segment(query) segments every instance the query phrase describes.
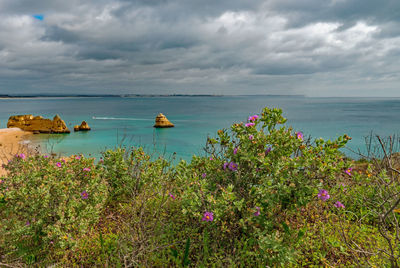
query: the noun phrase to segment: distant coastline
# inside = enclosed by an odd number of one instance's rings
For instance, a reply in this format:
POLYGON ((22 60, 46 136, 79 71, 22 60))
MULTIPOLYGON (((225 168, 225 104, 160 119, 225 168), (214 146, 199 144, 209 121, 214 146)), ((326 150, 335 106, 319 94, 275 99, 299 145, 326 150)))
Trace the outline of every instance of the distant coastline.
POLYGON ((54 95, 48 94, 26 95, 21 95, 1 94, 0 99, 20 99, 25 98, 23 99, 32 98, 138 98, 161 97, 209 97, 240 96, 269 96, 278 97, 282 96, 293 97, 304 97, 304 95, 275 95, 271 94, 261 95, 232 95, 210 94, 97 94, 93 95, 85 94, 58 94, 54 95))

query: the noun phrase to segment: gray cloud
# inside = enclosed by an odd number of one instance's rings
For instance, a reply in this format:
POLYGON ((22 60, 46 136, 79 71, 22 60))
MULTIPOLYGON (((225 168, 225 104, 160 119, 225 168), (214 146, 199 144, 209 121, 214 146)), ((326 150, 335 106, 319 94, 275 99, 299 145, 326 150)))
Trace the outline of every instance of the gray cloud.
POLYGON ((73 0, 69 1, 53 0, 27 1, 2 0, 0 7, 0 93, 57 93, 67 91, 73 93, 185 93, 250 94, 266 93, 275 94, 343 95, 375 95, 378 87, 382 96, 399 95, 396 88, 400 81, 399 72, 400 48, 400 2, 391 0, 380 1, 358 0, 333 0, 329 1, 309 0, 292 1, 288 0, 253 1, 233 0, 214 1, 158 0, 101 0, 91 1, 73 0), (34 14, 44 14, 44 21, 33 19, 34 14))

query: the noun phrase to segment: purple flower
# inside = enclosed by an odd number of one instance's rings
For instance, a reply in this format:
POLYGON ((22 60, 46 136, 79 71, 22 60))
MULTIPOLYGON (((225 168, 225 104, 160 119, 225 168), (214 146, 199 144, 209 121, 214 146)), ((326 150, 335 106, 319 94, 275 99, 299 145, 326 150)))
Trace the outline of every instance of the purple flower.
POLYGON ((49 156, 47 155, 42 156, 45 158, 49 158, 49 156))
POLYGON ((203 215, 202 221, 213 221, 213 213, 211 212, 205 212, 203 215))
POLYGON ((271 147, 268 147, 265 152, 265 156, 267 156, 272 149, 271 147))
POLYGON ((16 157, 18 158, 25 159, 26 157, 27 156, 23 153, 19 154, 17 154, 16 157))
POLYGON ((212 161, 213 159, 213 157, 210 157, 209 160, 212 161))
POLYGON ((249 135, 249 140, 253 140, 254 138, 254 136, 253 135, 249 135))
POLYGON ((333 205, 337 208, 345 208, 345 206, 339 201, 338 201, 333 205))
POLYGON ((169 193, 169 195, 174 201, 176 197, 171 193, 169 193))
POLYGON ((24 224, 27 226, 31 225, 30 224, 29 220, 24 224))
POLYGON ((255 125, 255 123, 246 123, 245 125, 246 127, 250 127, 255 125))
POLYGON ((303 140, 304 135, 303 134, 303 133, 299 131, 299 132, 296 133, 296 135, 299 140, 303 140))
POLYGON ((58 167, 62 167, 62 166, 61 162, 57 162, 56 165, 58 167))
POLYGON ((81 194, 82 199, 88 199, 88 194, 85 189, 81 194))
POLYGON ((254 216, 259 216, 260 214, 260 207, 257 206, 256 208, 256 212, 254 212, 254 216))
POLYGON ((66 160, 64 159, 60 160, 65 163, 64 164, 66 163, 66 160))
POLYGON ((351 171, 352 173, 353 168, 349 167, 351 168, 346 169, 345 172, 347 175, 351 176, 352 175, 351 171))
POLYGON ((254 122, 257 118, 258 120, 258 115, 252 115, 254 116, 250 116, 248 119, 249 121, 254 122))
POLYGON ((236 155, 238 150, 238 148, 236 146, 233 151, 233 154, 236 155))
POLYGON ((227 162, 226 161, 223 165, 223 168, 225 171, 228 166, 230 164, 227 162))
POLYGON ((327 190, 321 189, 318 194, 318 198, 322 200, 323 201, 325 201, 329 199, 330 197, 330 196, 327 190))
POLYGON ((202 173, 202 178, 205 178, 206 177, 206 173, 202 173))
POLYGON ((92 170, 89 168, 84 168, 83 171, 90 172, 92 170))
POLYGON ((236 163, 232 162, 230 162, 228 168, 232 171, 237 171, 238 169, 238 165, 236 163))

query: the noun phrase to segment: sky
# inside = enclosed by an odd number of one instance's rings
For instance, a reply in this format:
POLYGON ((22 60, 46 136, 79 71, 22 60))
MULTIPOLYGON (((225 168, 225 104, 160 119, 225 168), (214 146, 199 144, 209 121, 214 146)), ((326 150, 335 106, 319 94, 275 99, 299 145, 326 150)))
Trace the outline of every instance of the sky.
POLYGON ((310 96, 359 96, 400 97, 400 0, 185 0, 0 0, 0 94, 202 94, 300 94, 310 96))

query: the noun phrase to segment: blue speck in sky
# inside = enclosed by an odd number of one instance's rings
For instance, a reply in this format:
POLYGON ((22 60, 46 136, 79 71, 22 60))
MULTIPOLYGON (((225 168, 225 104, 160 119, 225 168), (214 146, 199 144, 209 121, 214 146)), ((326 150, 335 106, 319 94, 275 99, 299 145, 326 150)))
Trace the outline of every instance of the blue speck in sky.
POLYGON ((33 15, 34 18, 38 20, 43 21, 44 19, 44 15, 40 14, 35 14, 37 15, 33 15))

